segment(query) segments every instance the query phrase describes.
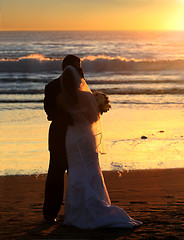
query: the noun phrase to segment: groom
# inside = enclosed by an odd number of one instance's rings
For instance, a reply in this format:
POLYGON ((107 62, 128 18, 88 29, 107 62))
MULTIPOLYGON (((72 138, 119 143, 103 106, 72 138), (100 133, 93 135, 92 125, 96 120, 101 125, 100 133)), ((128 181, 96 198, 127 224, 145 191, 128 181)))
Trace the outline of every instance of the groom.
POLYGON ((73 55, 67 55, 63 60, 62 64, 63 74, 58 78, 54 80, 47 84, 45 88, 44 109, 47 115, 48 120, 51 121, 49 132, 49 141, 50 161, 48 173, 45 188, 45 199, 43 209, 44 220, 49 223, 54 223, 57 221, 56 218, 59 212, 61 205, 63 201, 64 183, 64 174, 67 169, 67 160, 65 146, 65 138, 68 125, 73 125, 73 120, 70 114, 63 109, 57 106, 56 101, 57 96, 62 92, 60 81, 61 77, 65 84, 65 88, 70 89, 71 86, 67 86, 67 82, 72 82, 67 79, 71 79, 73 77, 70 72, 64 69, 69 65, 71 65, 77 68, 80 67, 80 58, 73 55))

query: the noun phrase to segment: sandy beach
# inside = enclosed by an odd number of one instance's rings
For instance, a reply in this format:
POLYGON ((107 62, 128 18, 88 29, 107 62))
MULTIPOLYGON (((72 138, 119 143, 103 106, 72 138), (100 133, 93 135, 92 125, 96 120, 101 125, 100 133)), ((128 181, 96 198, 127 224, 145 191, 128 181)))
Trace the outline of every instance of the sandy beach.
POLYGON ((44 198, 44 188, 46 175, 6 176, 0 177, 0 192, 1 200, 0 204, 1 208, 0 225, 0 238, 4 240, 7 239, 183 239, 184 237, 184 176, 184 169, 169 169, 165 170, 137 170, 121 173, 110 171, 104 172, 105 181, 113 204, 117 205, 125 209, 130 216, 144 223, 140 228, 134 230, 118 229, 114 229, 82 230, 71 227, 63 226, 63 221, 64 209, 62 208, 59 214, 59 223, 53 226, 44 223, 42 215, 42 206, 44 198))

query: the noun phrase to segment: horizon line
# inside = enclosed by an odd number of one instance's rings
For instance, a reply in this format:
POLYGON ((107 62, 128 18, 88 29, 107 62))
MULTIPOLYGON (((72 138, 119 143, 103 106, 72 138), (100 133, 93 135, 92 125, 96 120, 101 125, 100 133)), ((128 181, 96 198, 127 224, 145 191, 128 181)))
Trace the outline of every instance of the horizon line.
POLYGON ((49 30, 39 29, 41 30, 36 29, 28 30, 30 29, 24 30, 25 29, 20 30, 22 29, 2 30, 0 28, 0 32, 34 32, 38 31, 41 32, 52 32, 56 31, 61 32, 69 32, 74 31, 72 32, 86 31, 90 32, 99 31, 105 32, 110 31, 116 31, 133 32, 170 32, 168 31, 176 32, 180 32, 184 31, 184 29, 153 29, 122 29, 89 29, 81 29, 75 30, 77 29, 63 30, 65 29, 61 30, 54 29, 56 30, 51 29, 49 30))

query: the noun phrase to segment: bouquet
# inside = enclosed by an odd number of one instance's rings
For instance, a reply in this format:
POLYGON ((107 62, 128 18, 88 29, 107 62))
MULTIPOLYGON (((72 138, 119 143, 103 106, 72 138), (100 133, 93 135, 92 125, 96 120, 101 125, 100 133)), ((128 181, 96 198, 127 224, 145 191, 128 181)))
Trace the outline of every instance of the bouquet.
POLYGON ((94 96, 98 106, 101 114, 103 114, 105 112, 109 111, 110 107, 111 108, 109 97, 104 93, 97 91, 93 92, 93 94, 94 96))

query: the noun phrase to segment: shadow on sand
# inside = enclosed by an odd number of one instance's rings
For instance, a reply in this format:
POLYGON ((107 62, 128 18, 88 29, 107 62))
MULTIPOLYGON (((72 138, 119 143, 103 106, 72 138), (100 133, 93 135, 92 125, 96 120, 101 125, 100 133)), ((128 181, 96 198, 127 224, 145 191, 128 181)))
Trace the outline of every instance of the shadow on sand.
POLYGON ((53 225, 47 224, 42 222, 35 227, 27 231, 23 236, 19 238, 19 240, 32 239, 36 240, 43 239, 95 239, 109 239, 113 240, 122 237, 126 236, 130 236, 130 234, 134 232, 135 229, 118 229, 120 228, 105 229, 85 230, 77 229, 79 228, 64 226, 61 221, 59 224, 53 225))

